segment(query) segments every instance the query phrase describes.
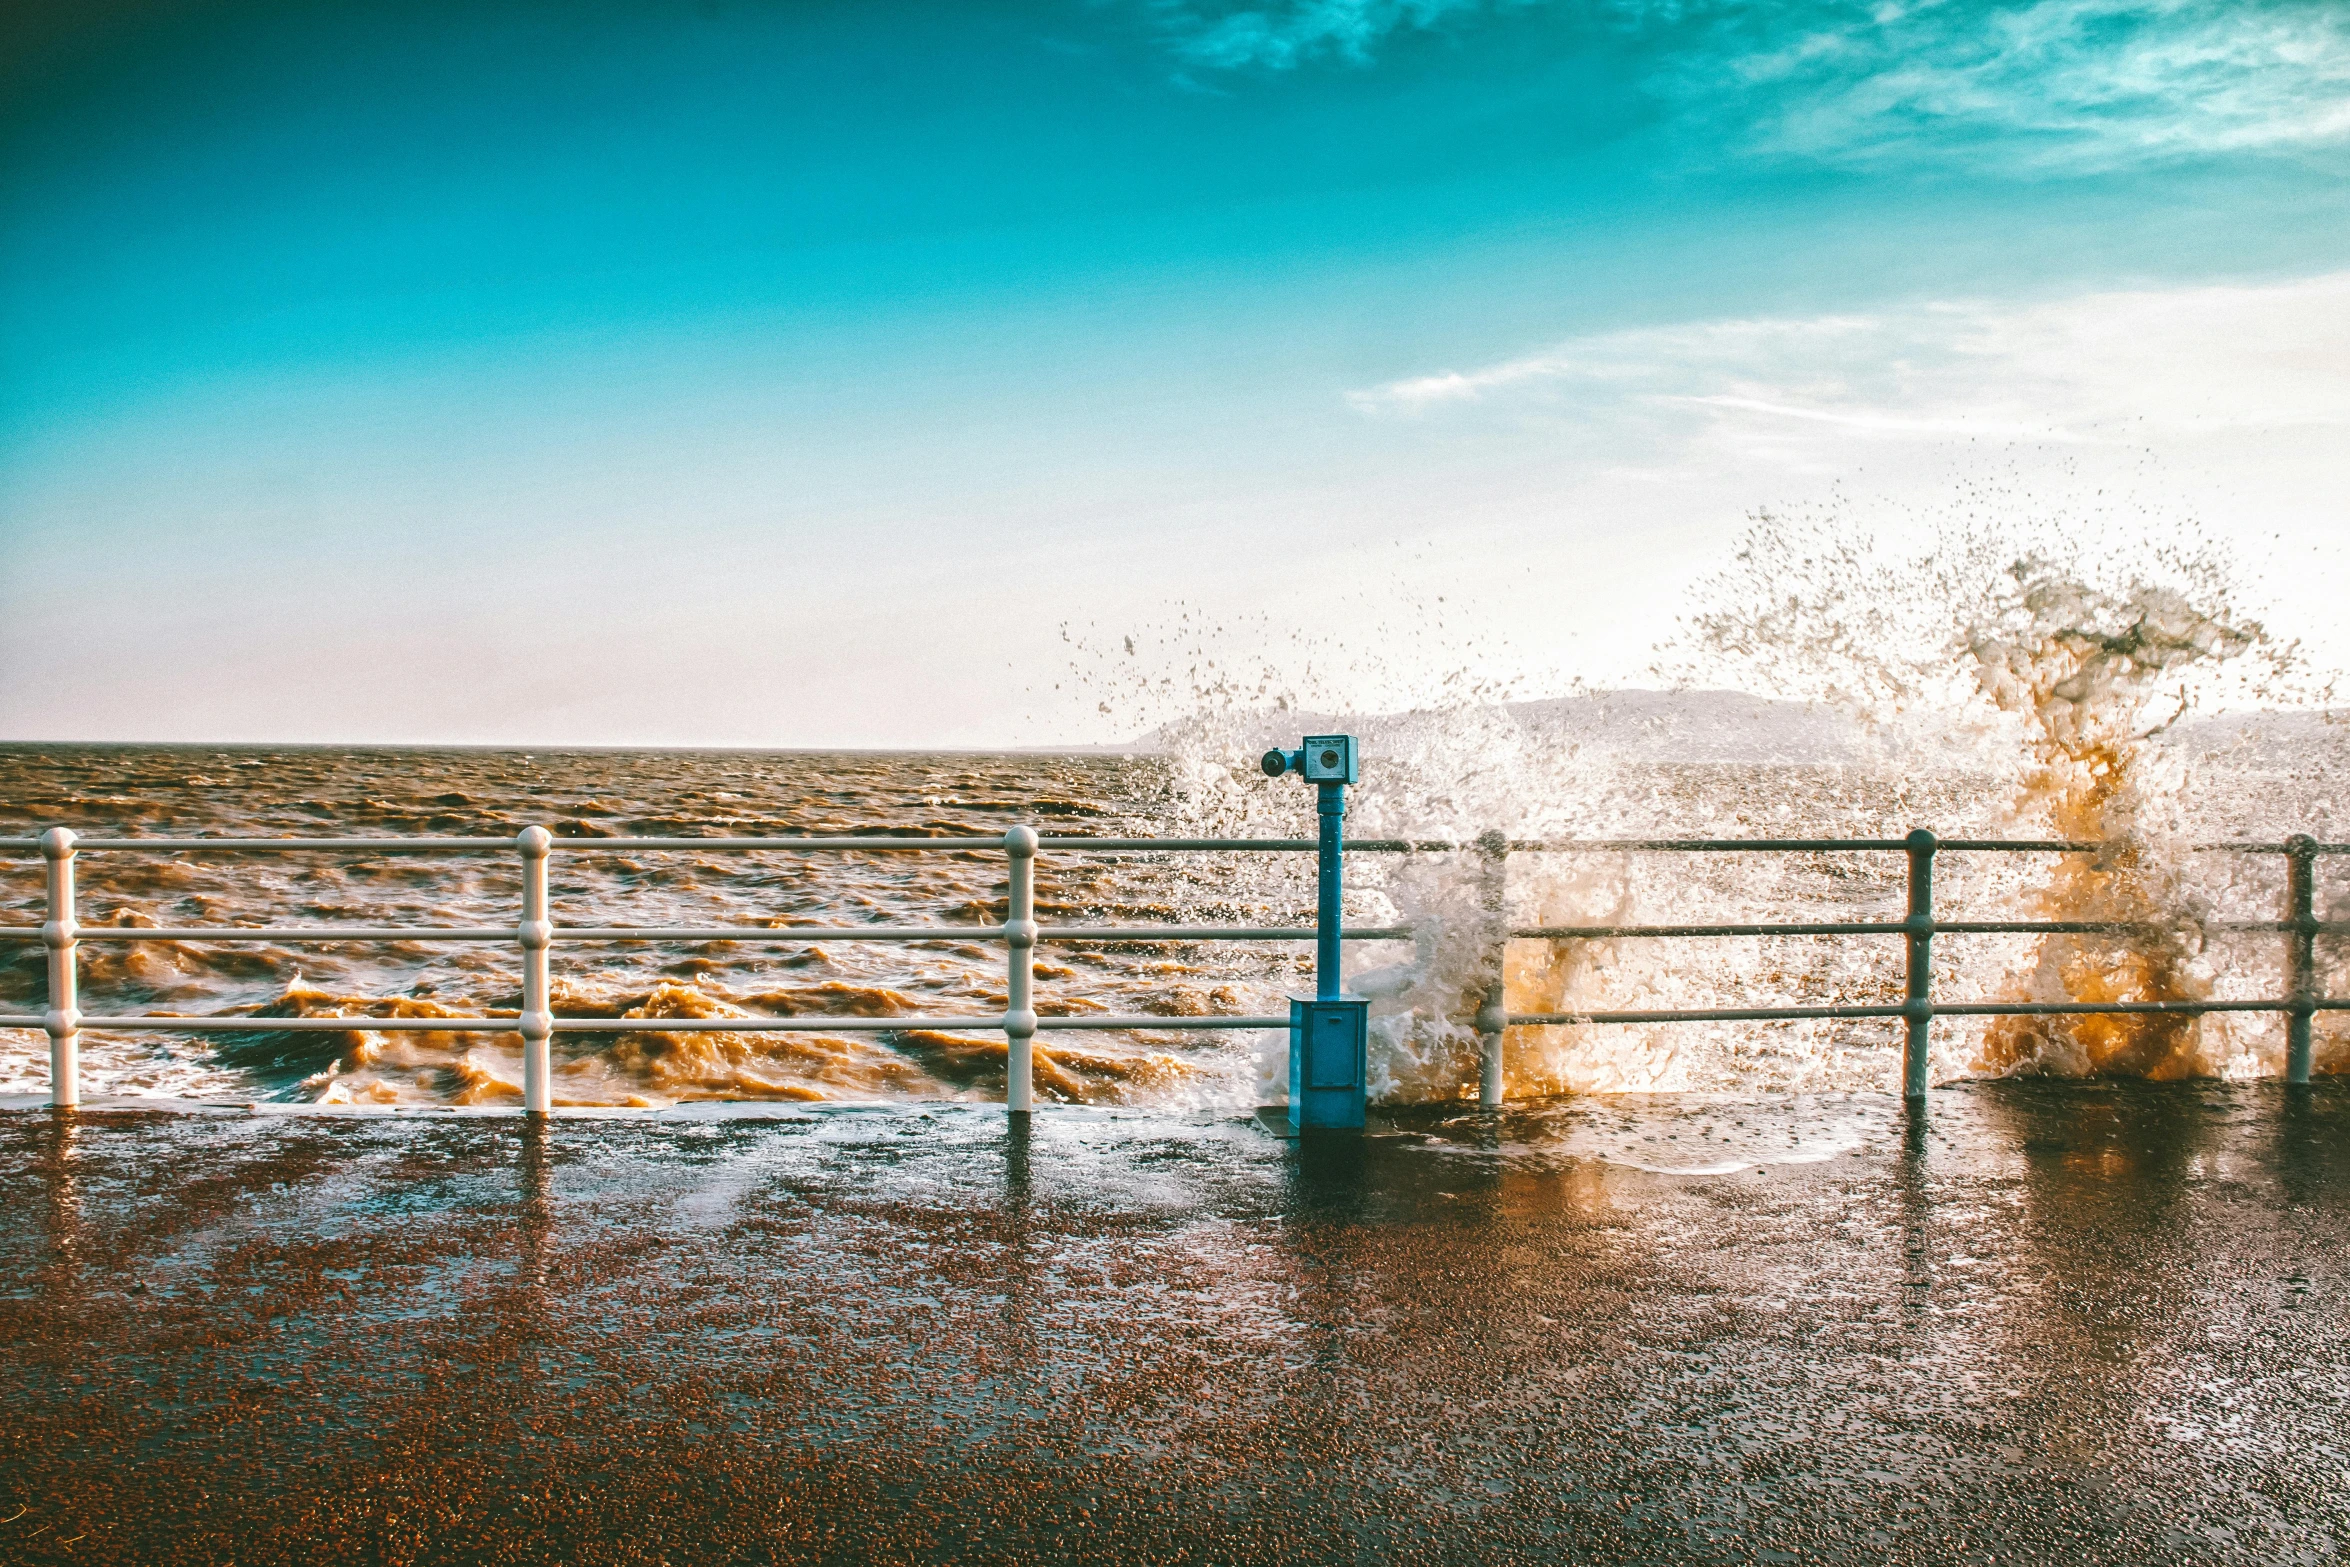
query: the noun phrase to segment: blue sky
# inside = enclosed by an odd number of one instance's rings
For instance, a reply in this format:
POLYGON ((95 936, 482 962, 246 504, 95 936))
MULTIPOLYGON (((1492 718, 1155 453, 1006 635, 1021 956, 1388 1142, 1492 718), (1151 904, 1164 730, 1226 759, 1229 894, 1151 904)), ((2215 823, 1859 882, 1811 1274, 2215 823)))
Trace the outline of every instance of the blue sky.
POLYGON ((1648 648, 1753 507, 1842 501, 1899 522, 1997 477, 2045 508, 2123 501, 2242 538, 2288 629, 2350 657, 2341 496, 2350 492, 2350 7, 2159 0, 1750 5, 1700 0, 1321 0, 1231 7, 1121 0, 1029 4, 229 5, 179 1, 11 19, 0 74, 0 734, 49 737, 917 745, 1105 738, 1139 725, 1067 680, 1063 622, 1189 656, 1183 613, 1245 627, 1335 627, 1376 703, 1460 660, 1498 656, 1533 682, 1637 680, 1648 648), (1480 628, 1457 649, 1382 655, 1432 619, 1480 628))

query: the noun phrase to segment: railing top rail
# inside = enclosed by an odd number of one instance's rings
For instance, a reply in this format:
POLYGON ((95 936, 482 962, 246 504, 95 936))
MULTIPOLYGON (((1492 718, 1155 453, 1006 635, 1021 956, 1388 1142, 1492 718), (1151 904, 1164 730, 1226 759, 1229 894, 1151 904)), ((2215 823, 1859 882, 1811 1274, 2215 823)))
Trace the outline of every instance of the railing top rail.
POLYGON ((2301 930, 2317 935, 2350 934, 2350 922, 2271 920, 2194 920, 2183 917, 2171 922, 2144 920, 1945 920, 1923 916, 1904 919, 1825 922, 1770 922, 1553 925, 1510 929, 1511 939, 1615 939, 1791 936, 2044 935, 2067 934, 2150 935, 2187 930, 2236 933, 2283 933, 2301 930))
MULTIPOLYGON (((72 845, 76 852, 92 850, 167 851, 197 850, 368 849, 386 852, 514 851, 515 837, 401 837, 387 836, 304 839, 248 837, 150 838, 77 838, 72 845)), ((40 838, 0 838, 0 848, 38 852, 42 846, 40 838)))
MULTIPOLYGON (((1756 838, 1692 839, 1657 838, 1512 840, 1507 845, 1512 852, 1839 852, 1906 852, 1911 846, 1906 839, 1756 838)), ((1939 852, 2099 853, 2113 845, 2105 840, 1937 838, 1933 847, 1939 852)), ((2293 843, 2225 840, 2189 844, 2191 851, 2284 854, 2297 852, 2293 843)), ((2310 842, 2308 852, 2327 855, 2350 853, 2350 843, 2310 842)))
MULTIPOLYGON (((902 851, 1004 847, 1004 835, 905 835, 742 837, 698 836, 693 837, 551 836, 548 849, 566 851, 670 849, 902 851)), ((394 852, 446 851, 513 852, 517 837, 411 837, 385 835, 335 838, 204 837, 182 838, 76 838, 75 851, 307 851, 318 850, 394 852)), ((40 849, 40 839, 0 839, 0 848, 40 849)))
MULTIPOLYGON (((916 852, 1003 848, 1003 834, 902 834, 841 836, 552 836, 548 850, 570 853, 655 851, 916 852)), ((75 852, 511 852, 516 837, 380 836, 281 838, 252 836, 75 838, 75 852)), ((1512 853, 1660 852, 1671 853, 1778 852, 1906 852, 1911 846, 1906 838, 1656 838, 1512 839, 1505 846, 1512 853)), ((1101 837, 1063 834, 1038 837, 1038 849, 1066 852, 1313 852, 1318 846, 1314 839, 1101 837)), ((2098 840, 1937 838, 1937 852, 2098 853, 2111 845, 2098 840)), ((1393 853, 1490 852, 1487 844, 1474 840, 1430 839, 1347 839, 1346 852, 1393 853)), ((2196 852, 2350 854, 2350 843, 2220 840, 2189 845, 2196 852)), ((0 838, 0 852, 40 853, 39 837, 0 838)))
MULTIPOLYGON (((793 945, 827 942, 964 943, 975 940, 1002 942, 1012 933, 1002 924, 951 924, 904 926, 793 926, 789 925, 617 926, 560 925, 549 923, 544 935, 551 942, 663 941, 793 945)), ((271 942, 298 943, 515 942, 520 930, 517 926, 129 926, 76 924, 73 938, 83 942, 271 942)), ((1311 941, 1319 935, 1314 926, 1037 926, 1034 939, 1049 942, 1171 943, 1191 941, 1311 941)), ((1346 927, 1341 938, 1350 941, 1400 941, 1414 938, 1410 926, 1346 927)), ((48 928, 40 924, 0 923, 0 941, 44 942, 48 928)))
MULTIPOLYGON (((1315 850, 1318 846, 1314 839, 1095 837, 1077 835, 1040 835, 1038 849, 1093 852, 1201 851, 1298 852, 1315 850)), ((1350 851, 1364 847, 1351 839, 1346 846, 1350 851)))
MULTIPOLYGON (((1004 847, 1003 834, 907 834, 728 836, 553 835, 548 846, 551 851, 675 850, 912 852, 1004 847)), ((332 838, 293 838, 246 836, 75 838, 75 851, 255 851, 500 852, 514 849, 516 837, 475 837, 376 835, 332 838)), ((1076 851, 1208 851, 1311 852, 1319 847, 1314 839, 1113 837, 1040 836, 1039 847, 1076 851)), ((1433 851, 1463 847, 1444 840, 1349 840, 1350 851, 1381 852, 1433 851)), ((0 838, 0 850, 39 852, 39 837, 0 838)))
MULTIPOLYGON (((359 1014, 184 1016, 170 1014, 77 1016, 77 1028, 90 1031, 199 1033, 353 1032, 510 1034, 521 1031, 522 1017, 493 1013, 475 1016, 378 1016, 359 1014)), ((676 1017, 554 1017, 550 1032, 566 1034, 695 1033, 819 1033, 1002 1030, 1009 1018, 1003 1013, 943 1015, 840 1015, 676 1017)), ((1150 1033, 1285 1028, 1290 1019, 1279 1015, 1047 1014, 1033 1018, 1034 1028, 1047 1031, 1080 1030, 1150 1033)), ((47 1020, 38 1014, 0 1014, 0 1029, 41 1029, 47 1020)))
POLYGON ((1512 852, 1735 852, 1900 851, 1909 847, 1903 839, 1857 838, 1660 838, 1556 839, 1509 840, 1508 847, 1512 852))
MULTIPOLYGON (((734 836, 553 835, 550 851, 655 850, 815 851, 909 852, 1004 847, 1002 834, 906 834, 734 836)), ((352 850, 388 852, 510 852, 516 845, 515 837, 416 837, 378 835, 336 838, 286 838, 251 836, 75 838, 75 851, 297 851, 352 850)), ((1315 839, 1119 837, 1039 836, 1039 848, 1087 852, 1202 851, 1311 852, 1319 847, 1315 839)), ((1349 852, 1432 852, 1474 846, 1447 840, 1347 840, 1349 852)), ((0 838, 0 850, 39 852, 40 838, 0 838)))

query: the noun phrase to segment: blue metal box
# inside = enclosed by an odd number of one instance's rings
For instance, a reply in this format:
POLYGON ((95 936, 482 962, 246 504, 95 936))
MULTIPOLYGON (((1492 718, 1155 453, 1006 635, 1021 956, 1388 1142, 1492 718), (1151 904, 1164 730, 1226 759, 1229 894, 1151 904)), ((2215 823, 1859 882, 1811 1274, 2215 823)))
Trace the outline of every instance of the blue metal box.
POLYGON ((1289 1117, 1293 1129, 1360 1129, 1365 1126, 1367 1097, 1367 998, 1345 996, 1315 1000, 1291 999, 1289 1117))

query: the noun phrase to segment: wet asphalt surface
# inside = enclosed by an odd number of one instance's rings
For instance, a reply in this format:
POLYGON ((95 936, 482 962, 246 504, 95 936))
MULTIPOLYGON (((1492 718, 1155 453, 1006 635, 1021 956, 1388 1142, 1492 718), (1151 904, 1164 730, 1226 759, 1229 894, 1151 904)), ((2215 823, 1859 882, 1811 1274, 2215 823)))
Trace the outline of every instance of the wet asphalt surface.
MULTIPOLYGON (((1846 1106, 1856 1144, 1829 1158, 1701 1175, 1655 1173, 1594 1156, 1573 1134, 1603 1119, 1624 1147, 1712 1139, 1722 1112, 1661 1101, 1579 1102, 1502 1120, 1427 1112, 1362 1141, 1288 1145, 1250 1123, 1057 1110, 1017 1137, 986 1107, 797 1110, 764 1117, 511 1118, 0 1112, 0 1560, 33 1562, 922 1561, 2320 1562, 2350 1541, 2350 1082, 2292 1097, 2278 1085, 2006 1083, 1937 1091, 1923 1136, 1887 1101, 1846 1106)), ((1803 1143, 1805 1105, 1739 1111, 1751 1148, 1803 1143)))

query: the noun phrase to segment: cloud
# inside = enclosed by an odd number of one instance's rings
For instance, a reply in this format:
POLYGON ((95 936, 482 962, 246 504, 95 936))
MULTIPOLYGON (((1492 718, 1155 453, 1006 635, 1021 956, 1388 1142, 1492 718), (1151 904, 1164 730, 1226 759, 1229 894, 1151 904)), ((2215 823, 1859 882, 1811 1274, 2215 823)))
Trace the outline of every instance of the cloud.
POLYGON ((1853 443, 1988 440, 2112 446, 2163 438, 2214 439, 2350 427, 2350 271, 2283 283, 2096 292, 2039 302, 1940 301, 1875 314, 1707 321, 1584 336, 1484 367, 1407 377, 1346 394, 1351 407, 1370 417, 1557 419, 1589 426, 1619 416, 1701 420, 1715 438, 1805 466, 1853 443))
POLYGON ((1703 363, 1726 364, 1780 361, 1842 340, 1869 337, 1881 331, 1878 318, 1846 315, 1791 319, 1733 319, 1582 337, 1524 356, 1466 372, 1448 371, 1408 378, 1348 393, 1348 401, 1363 413, 1414 410, 1444 403, 1473 401, 1515 387, 1568 381, 1630 390, 1652 380, 1660 366, 1703 363))
POLYGON ((1712 395, 1668 399, 1696 407, 1762 414, 1775 418, 1822 424, 1857 433, 1914 437, 1972 437, 1989 436, 2050 441, 2070 441, 2082 438, 2061 426, 1985 419, 1965 416, 1905 416, 1864 409, 1805 407, 1744 396, 1712 395))
POLYGON ((1488 9, 1487 0, 1273 0, 1266 5, 1235 8, 1197 7, 1185 4, 1162 8, 1161 17, 1175 53, 1189 65, 1218 71, 1255 67, 1285 72, 1324 58, 1366 65, 1389 35, 1400 30, 1433 28, 1449 16, 1488 9))
POLYGON ((2323 147, 2350 141, 2350 7, 2337 0, 1820 0, 1759 7, 1739 0, 1272 0, 1237 6, 1176 0, 1153 8, 1171 50, 1192 70, 1289 72, 1317 63, 1368 66, 1394 37, 1520 12, 1546 12, 1558 49, 1629 51, 1647 94, 1750 156, 1846 166, 1960 160, 2028 170, 2082 170, 2161 160, 2323 147))
MULTIPOLYGON (((2006 162, 2060 169, 2326 145, 2350 139, 2350 8, 2332 4, 2259 5, 2239 0, 2034 0, 2027 4, 1973 5, 1944 3, 1884 4, 1765 46, 1732 52, 1727 61, 1747 116, 1750 150, 1846 165, 1966 156, 1994 147, 2006 162)), ((1719 79, 1702 58, 1684 58, 1659 75, 1658 90, 1686 105, 1719 99, 1719 79)))

